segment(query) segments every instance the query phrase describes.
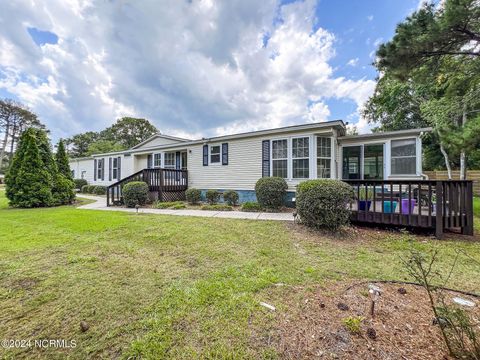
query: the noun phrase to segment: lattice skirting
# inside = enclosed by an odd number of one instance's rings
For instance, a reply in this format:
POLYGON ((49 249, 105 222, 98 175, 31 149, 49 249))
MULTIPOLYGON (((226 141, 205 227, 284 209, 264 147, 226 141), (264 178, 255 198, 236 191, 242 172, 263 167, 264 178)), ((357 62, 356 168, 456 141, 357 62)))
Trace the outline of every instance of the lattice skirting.
POLYGON ((173 192, 162 192, 161 201, 163 202, 182 201, 186 199, 185 195, 185 191, 177 191, 173 192))

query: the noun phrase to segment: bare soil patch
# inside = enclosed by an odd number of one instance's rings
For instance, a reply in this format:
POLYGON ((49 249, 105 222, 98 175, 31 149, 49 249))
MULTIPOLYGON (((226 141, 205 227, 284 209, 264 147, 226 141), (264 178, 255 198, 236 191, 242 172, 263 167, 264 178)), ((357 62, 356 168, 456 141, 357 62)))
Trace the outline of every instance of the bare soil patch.
MULTIPOLYGON (((273 345, 283 358, 292 359, 317 358, 326 359, 449 359, 439 328, 433 321, 434 317, 423 289, 418 286, 380 283, 374 284, 381 288, 382 294, 376 305, 376 310, 373 318, 369 315, 370 303, 368 292, 368 284, 337 283, 323 287, 313 289, 297 288, 289 288, 281 310, 276 314, 275 325, 271 328, 268 337, 269 341, 273 345), (345 324, 343 319, 362 317, 359 333, 352 333, 345 324)), ((457 296, 476 302, 476 306, 472 308, 463 307, 480 326, 480 299, 454 292, 445 292, 447 300, 457 296)))

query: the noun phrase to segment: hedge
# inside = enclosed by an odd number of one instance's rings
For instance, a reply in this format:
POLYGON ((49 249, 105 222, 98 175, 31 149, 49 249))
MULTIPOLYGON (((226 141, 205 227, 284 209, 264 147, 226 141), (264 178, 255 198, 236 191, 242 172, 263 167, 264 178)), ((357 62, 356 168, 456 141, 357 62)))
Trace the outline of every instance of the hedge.
POLYGON ((226 203, 231 206, 236 206, 238 203, 239 199, 239 195, 236 191, 232 190, 228 190, 223 193, 223 198, 226 203))
POLYGON ((130 182, 124 185, 122 190, 123 198, 124 202, 127 207, 134 207, 137 205, 145 205, 148 200, 148 194, 149 188, 147 183, 138 181, 133 181, 135 182, 130 182))
POLYGON ((74 179, 75 189, 80 190, 84 187, 82 186, 88 185, 88 184, 87 180, 83 179, 74 179))
POLYGON ((242 204, 241 209, 241 211, 246 212, 260 212, 263 210, 261 206, 258 202, 253 202, 249 201, 242 204))
POLYGON ((348 205, 354 198, 354 191, 351 186, 341 181, 337 180, 317 179, 319 180, 309 180, 301 183, 297 186, 296 203, 297 211, 300 218, 301 222, 310 227, 318 229, 323 228, 331 230, 335 230, 349 223, 350 213, 348 205))
POLYGON ((188 202, 189 203, 193 205, 198 204, 201 200, 201 192, 199 189, 193 188, 188 188, 185 193, 186 199, 188 202))
POLYGON ((211 189, 206 191, 206 196, 205 194, 208 203, 211 205, 217 204, 220 198, 220 193, 216 190, 211 189))
POLYGON ((96 185, 98 186, 94 186, 93 193, 97 195, 105 195, 106 193, 106 188, 107 190, 106 186, 96 185))
POLYGON ((274 210, 279 208, 284 205, 284 201, 288 187, 287 183, 283 178, 277 177, 265 177, 258 180, 255 186, 256 195, 258 202, 261 206, 265 208, 274 210))

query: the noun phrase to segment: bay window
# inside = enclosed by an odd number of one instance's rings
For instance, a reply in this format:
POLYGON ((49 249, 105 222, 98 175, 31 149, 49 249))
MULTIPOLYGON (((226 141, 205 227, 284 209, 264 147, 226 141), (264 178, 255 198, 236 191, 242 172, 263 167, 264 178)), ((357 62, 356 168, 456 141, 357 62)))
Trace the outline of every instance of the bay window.
POLYGON ((288 142, 286 138, 281 140, 272 140, 272 176, 284 178, 288 178, 288 142))
POLYGON ((391 173, 394 175, 412 175, 416 174, 416 139, 406 139, 402 140, 391 140, 391 173))
POLYGON ((309 137, 304 137, 300 138, 292 138, 292 174, 294 179, 298 179, 309 178, 309 137))

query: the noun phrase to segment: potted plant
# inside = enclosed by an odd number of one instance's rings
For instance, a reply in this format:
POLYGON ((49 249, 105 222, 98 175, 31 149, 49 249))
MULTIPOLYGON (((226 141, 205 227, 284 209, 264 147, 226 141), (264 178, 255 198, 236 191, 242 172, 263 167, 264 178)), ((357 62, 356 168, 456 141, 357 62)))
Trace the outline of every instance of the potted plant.
POLYGON ((361 188, 358 193, 358 207, 359 211, 365 211, 369 209, 371 204, 371 200, 373 197, 373 192, 371 189, 361 188))

